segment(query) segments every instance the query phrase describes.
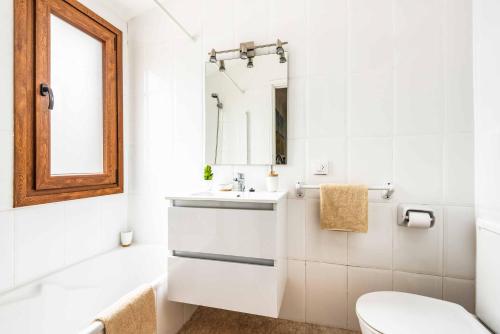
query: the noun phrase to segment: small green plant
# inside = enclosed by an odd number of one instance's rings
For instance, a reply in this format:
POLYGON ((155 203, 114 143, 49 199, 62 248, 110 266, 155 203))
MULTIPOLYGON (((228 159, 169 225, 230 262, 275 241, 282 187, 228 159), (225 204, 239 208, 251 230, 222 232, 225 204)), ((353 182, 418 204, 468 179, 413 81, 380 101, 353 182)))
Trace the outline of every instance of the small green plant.
POLYGON ((204 169, 204 180, 211 180, 213 179, 213 175, 212 168, 210 165, 206 165, 204 169))

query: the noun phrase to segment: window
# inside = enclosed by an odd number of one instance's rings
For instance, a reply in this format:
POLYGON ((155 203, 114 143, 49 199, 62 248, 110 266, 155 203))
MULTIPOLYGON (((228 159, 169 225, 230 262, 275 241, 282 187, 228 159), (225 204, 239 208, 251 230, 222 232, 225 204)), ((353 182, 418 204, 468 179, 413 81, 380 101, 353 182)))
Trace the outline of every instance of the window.
POLYGON ((123 192, 122 101, 122 38, 119 30, 75 0, 15 0, 15 177, 14 206, 22 206, 123 192))

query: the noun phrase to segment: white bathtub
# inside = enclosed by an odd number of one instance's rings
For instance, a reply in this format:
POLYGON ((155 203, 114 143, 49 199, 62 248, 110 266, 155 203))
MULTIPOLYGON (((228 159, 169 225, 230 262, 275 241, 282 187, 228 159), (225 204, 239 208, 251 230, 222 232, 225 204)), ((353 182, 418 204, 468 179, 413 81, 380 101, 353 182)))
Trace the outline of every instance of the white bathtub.
POLYGON ((98 313, 141 284, 154 284, 157 300, 158 322, 158 333, 165 334, 175 333, 182 325, 186 318, 184 305, 168 302, 166 296, 167 248, 159 246, 135 246, 124 249, 118 249, 72 266, 24 286, 0 295, 0 334, 59 334, 78 333, 87 329, 92 323, 98 313))

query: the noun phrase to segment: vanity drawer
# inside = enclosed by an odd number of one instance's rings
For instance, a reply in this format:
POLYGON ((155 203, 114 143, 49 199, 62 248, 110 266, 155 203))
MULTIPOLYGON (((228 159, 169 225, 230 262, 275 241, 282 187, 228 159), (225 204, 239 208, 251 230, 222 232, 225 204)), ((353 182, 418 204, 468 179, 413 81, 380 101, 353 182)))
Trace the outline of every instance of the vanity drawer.
POLYGON ((173 301, 224 309, 253 314, 274 317, 278 317, 282 299, 280 291, 280 270, 276 267, 216 261, 210 260, 194 259, 170 256, 168 266, 168 287, 167 294, 169 300, 173 301))
POLYGON ((221 209, 213 208, 170 207, 168 211, 168 244, 170 250, 184 251, 247 257, 253 258, 276 259, 276 211, 266 210, 221 209))

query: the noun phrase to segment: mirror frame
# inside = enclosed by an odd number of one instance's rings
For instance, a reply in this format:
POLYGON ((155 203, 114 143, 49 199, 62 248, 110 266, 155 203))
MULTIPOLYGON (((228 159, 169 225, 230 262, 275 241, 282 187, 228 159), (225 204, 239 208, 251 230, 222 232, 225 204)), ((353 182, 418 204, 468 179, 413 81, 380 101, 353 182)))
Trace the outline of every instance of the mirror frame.
POLYGON ((122 35, 121 31, 75 0, 14 0, 15 47, 14 56, 14 141, 15 145, 14 192, 14 207, 31 205, 119 193, 123 192, 124 177, 123 168, 123 148, 122 35), (103 43, 103 85, 104 89, 103 122, 103 174, 53 176, 50 172, 50 112, 48 108, 48 98, 40 95, 38 90, 41 82, 50 82, 50 66, 49 61, 50 49, 49 33, 51 13, 59 17, 103 43), (47 38, 39 38, 41 34, 45 34, 47 38))

